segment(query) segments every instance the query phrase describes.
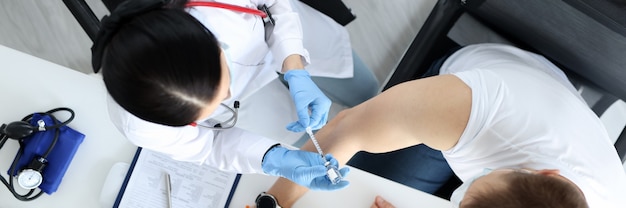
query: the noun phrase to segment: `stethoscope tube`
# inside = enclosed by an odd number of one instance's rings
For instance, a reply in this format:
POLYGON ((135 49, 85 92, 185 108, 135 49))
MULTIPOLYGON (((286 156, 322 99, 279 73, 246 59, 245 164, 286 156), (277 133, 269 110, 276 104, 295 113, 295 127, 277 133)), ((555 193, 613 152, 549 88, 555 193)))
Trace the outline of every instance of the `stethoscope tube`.
POLYGON ((223 130, 232 128, 236 125, 238 117, 238 110, 240 106, 240 102, 235 100, 234 105, 234 109, 227 106, 226 104, 220 103, 223 107, 227 108, 233 115, 232 117, 227 120, 223 122, 221 122, 213 126, 209 126, 198 124, 196 124, 197 126, 214 130, 223 130), (233 120, 232 125, 226 126, 225 126, 221 124, 226 124, 231 122, 233 120))
POLYGON ((199 6, 203 6, 221 8, 230 10, 238 12, 246 13, 259 16, 262 18, 266 18, 268 15, 263 11, 256 9, 249 8, 240 6, 222 3, 218 2, 196 1, 190 1, 185 5, 186 7, 199 6))

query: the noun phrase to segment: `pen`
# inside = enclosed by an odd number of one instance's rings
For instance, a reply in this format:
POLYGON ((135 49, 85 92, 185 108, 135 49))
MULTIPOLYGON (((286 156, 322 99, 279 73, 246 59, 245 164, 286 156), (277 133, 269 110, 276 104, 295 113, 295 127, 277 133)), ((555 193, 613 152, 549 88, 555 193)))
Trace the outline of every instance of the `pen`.
POLYGON ((170 174, 166 172, 165 174, 166 182, 166 189, 168 204, 168 208, 172 208, 172 204, 171 189, 171 183, 170 174))

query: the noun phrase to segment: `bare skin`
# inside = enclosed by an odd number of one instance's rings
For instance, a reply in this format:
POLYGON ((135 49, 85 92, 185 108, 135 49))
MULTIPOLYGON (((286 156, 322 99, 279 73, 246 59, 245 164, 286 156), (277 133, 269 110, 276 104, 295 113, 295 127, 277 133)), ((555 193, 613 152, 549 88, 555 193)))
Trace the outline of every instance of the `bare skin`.
POLYGON ((371 206, 369 207, 372 208, 395 208, 395 206, 382 198, 383 197, 377 196, 376 195, 375 200, 371 206))
MULTIPOLYGON (((367 101, 353 108, 341 112, 316 134, 322 149, 331 154, 343 165, 355 154, 362 150, 374 153, 386 152, 423 143, 435 149, 446 150, 452 147, 457 143, 467 124, 469 118, 471 105, 471 89, 463 82, 454 75, 444 75, 416 80, 398 85, 367 101)), ((291 207, 308 190, 286 179, 281 178, 267 191, 275 196, 282 207, 291 207)), ((315 152, 315 148, 310 141, 300 149, 315 152)))
POLYGON ((302 58, 300 55, 296 54, 293 54, 288 56, 284 59, 281 72, 284 73, 285 73, 290 70, 303 69, 304 69, 304 65, 302 62, 302 58))

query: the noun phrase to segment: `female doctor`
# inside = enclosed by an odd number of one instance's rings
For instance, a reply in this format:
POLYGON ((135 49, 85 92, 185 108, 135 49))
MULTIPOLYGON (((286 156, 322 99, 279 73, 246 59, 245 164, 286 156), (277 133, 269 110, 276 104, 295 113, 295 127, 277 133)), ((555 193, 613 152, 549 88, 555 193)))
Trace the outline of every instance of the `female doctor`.
MULTIPOLYGON (((299 120, 288 125, 287 129, 294 131, 303 131, 307 126, 317 130, 325 124, 331 102, 313 82, 308 71, 317 71, 312 63, 304 70, 310 59, 308 51, 304 49, 299 15, 292 10, 292 5, 299 3, 286 0, 250 0, 230 1, 227 6, 192 6, 186 1, 142 0, 129 0, 119 5, 108 17, 102 19, 102 28, 92 48, 94 71, 102 68, 104 81, 110 96, 109 103, 109 113, 114 124, 131 142, 139 146, 165 154, 177 160, 208 164, 226 171, 235 171, 241 173, 262 173, 284 177, 309 188, 321 190, 331 190, 347 186, 348 182, 344 181, 333 185, 325 178, 326 170, 323 159, 316 153, 285 149, 272 140, 235 127, 237 116, 238 101, 277 77, 275 70, 283 73, 298 113, 299 120), (268 8, 271 18, 243 11, 238 7, 256 8, 264 5, 268 8), (226 115, 227 119, 217 119, 226 115)), ((339 77, 345 76, 344 69, 338 69, 339 77)), ((337 161, 330 155, 329 159, 336 167, 337 161)), ((319 66, 332 66, 332 60, 319 66)), ((339 171, 347 175, 348 169, 344 168, 339 171)))

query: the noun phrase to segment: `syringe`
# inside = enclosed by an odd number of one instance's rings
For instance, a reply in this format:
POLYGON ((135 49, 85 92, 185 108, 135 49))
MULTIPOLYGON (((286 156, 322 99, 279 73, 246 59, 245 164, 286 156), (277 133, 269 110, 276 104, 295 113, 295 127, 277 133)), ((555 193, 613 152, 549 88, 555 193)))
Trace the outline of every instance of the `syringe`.
POLYGON ((311 127, 307 127, 305 130, 306 132, 309 136, 318 152, 322 157, 324 160, 328 162, 325 157, 321 148, 312 131, 312 129, 311 127))
POLYGON ((305 130, 306 132, 309 136, 311 140, 318 152, 324 160, 326 164, 324 164, 327 168, 327 176, 329 180, 330 180, 332 184, 336 184, 340 182, 342 180, 342 176, 337 167, 333 165, 330 164, 330 161, 328 161, 322 151, 320 146, 313 133, 311 127, 307 127, 305 130))

